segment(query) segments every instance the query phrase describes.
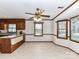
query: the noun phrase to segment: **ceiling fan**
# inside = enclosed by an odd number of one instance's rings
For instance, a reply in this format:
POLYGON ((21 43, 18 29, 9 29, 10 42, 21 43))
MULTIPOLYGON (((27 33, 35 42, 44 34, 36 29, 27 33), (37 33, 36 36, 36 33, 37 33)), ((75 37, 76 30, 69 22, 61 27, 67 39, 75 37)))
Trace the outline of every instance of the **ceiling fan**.
POLYGON ((36 8, 36 12, 35 13, 31 13, 25 12, 25 14, 33 15, 35 16, 31 18, 37 18, 38 19, 42 17, 46 17, 49 18, 50 16, 51 15, 47 15, 43 14, 45 10, 39 9, 41 8, 36 8))

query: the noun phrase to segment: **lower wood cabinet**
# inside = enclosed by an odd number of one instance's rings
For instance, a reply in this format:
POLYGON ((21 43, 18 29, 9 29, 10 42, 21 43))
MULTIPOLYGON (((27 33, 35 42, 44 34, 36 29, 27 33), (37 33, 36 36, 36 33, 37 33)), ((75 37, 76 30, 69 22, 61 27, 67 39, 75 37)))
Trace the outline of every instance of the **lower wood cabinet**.
POLYGON ((1 42, 2 42, 1 45, 1 53, 11 53, 11 48, 10 39, 6 38, 8 39, 2 39, 1 42))
POLYGON ((0 39, 0 51, 1 53, 11 53, 16 50, 17 48, 25 42, 25 39, 23 38, 24 36, 16 37, 16 38, 2 38, 2 39, 0 39), (17 41, 18 40, 18 42, 15 43, 15 40, 17 41), (12 42, 16 44, 12 44, 12 42), (14 41, 11 40, 13 39, 14 41), (19 38, 21 38, 20 40, 19 38), (18 39, 16 40, 16 39, 18 39))

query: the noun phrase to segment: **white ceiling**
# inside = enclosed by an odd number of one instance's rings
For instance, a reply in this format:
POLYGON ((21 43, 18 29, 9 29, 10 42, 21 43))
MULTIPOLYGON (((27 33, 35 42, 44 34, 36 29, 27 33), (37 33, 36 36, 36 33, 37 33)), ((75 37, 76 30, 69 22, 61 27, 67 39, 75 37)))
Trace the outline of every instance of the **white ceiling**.
POLYGON ((61 15, 54 20, 68 19, 69 19, 75 16, 79 15, 79 1, 76 3, 71 7, 63 13, 61 15), (62 16, 62 17, 61 18, 61 16, 62 16))
MULTIPOLYGON (((25 14, 25 12, 27 12, 34 13, 36 8, 41 8, 45 10, 45 14, 47 14, 51 16, 50 18, 52 18, 56 16, 58 14, 73 2, 76 0, 0 0, 0 18, 8 18, 6 17, 11 18, 26 18, 27 19, 31 17, 30 15, 25 14), (58 6, 62 6, 65 8, 61 9, 57 9, 58 6)), ((70 12, 71 11, 73 7, 67 11, 68 12, 70 12)), ((78 6, 74 8, 74 9, 78 8, 79 10, 78 6)), ((61 19, 61 17, 58 18, 61 19)), ((65 14, 64 12, 63 14, 65 14)), ((78 5, 79 5, 79 4, 78 3, 78 5)), ((77 9, 77 11, 78 11, 78 10, 77 9)), ((72 12, 73 12, 73 11, 72 10, 72 12)), ((76 11, 76 13, 77 13, 77 12, 76 11)), ((70 13, 70 15, 71 15, 71 14, 70 13)), ((63 17, 64 17, 64 16, 63 15, 63 17)))

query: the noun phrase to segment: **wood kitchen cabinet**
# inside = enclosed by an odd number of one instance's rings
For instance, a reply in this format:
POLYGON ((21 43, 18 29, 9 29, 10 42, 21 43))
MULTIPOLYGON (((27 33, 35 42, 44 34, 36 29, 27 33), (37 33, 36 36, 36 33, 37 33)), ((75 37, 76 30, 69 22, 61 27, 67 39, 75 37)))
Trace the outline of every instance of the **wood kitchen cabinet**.
POLYGON ((3 30, 4 28, 5 21, 4 20, 0 20, 0 29, 3 30))
POLYGON ((3 30, 4 28, 4 23, 2 21, 0 24, 0 29, 3 30))
POLYGON ((23 20, 17 20, 16 24, 17 30, 21 30, 25 29, 25 21, 23 20))
POLYGON ((15 19, 8 20, 8 24, 16 24, 16 29, 19 30, 24 30, 25 28, 25 19, 17 19, 19 18, 15 19))
POLYGON ((12 53, 14 51, 25 42, 25 40, 23 35, 19 36, 16 36, 12 37, 8 36, 0 38, 0 52, 3 53, 12 53))
POLYGON ((7 19, 0 19, 0 29, 3 30, 5 26, 3 25, 6 24, 7 26, 7 30, 8 28, 8 24, 16 24, 16 29, 19 30, 24 30, 25 28, 25 19, 19 18, 14 18, 10 19, 11 18, 7 19))

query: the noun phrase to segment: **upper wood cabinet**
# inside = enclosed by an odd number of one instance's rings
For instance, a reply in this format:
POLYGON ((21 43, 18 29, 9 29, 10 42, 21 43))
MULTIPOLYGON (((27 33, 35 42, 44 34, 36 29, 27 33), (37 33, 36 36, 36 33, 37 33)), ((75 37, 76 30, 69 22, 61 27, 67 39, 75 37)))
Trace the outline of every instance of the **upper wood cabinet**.
POLYGON ((25 19, 12 19, 7 21, 10 22, 7 24, 16 24, 16 29, 19 30, 24 30, 25 28, 25 19))
POLYGON ((4 24, 6 24, 7 25, 7 29, 8 29, 8 24, 16 24, 17 31, 18 30, 24 30, 25 28, 25 19, 23 19, 19 18, 21 19, 17 18, 9 19, 11 18, 7 19, 0 19, 0 29, 4 30, 2 29, 4 29, 4 24))
POLYGON ((3 30, 4 28, 5 21, 4 20, 0 20, 0 29, 3 30))
POLYGON ((17 30, 21 30, 25 29, 25 20, 17 20, 16 23, 17 30))
POLYGON ((0 22, 0 29, 3 30, 4 28, 4 23, 2 22, 0 22))

